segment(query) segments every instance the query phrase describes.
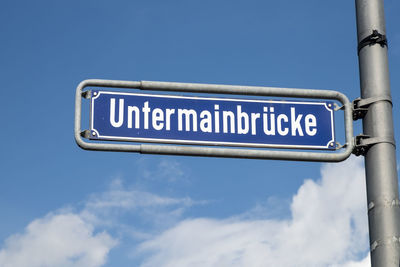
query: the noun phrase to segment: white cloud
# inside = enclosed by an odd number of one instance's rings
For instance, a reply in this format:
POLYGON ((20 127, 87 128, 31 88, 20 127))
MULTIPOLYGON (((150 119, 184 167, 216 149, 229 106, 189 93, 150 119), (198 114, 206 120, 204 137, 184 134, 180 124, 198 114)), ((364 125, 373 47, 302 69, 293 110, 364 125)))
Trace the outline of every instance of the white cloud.
POLYGON ((43 218, 35 220, 28 225, 24 233, 14 235, 7 239, 0 253, 0 267, 38 266, 43 267, 52 266, 95 267, 104 265, 110 251, 119 243, 110 233, 119 233, 119 242, 130 242, 132 247, 136 252, 132 260, 142 261, 142 267, 164 267, 199 266, 203 267, 246 266, 276 266, 317 267, 321 266, 340 267, 369 267, 365 187, 363 166, 360 159, 352 158, 344 163, 322 165, 320 181, 306 180, 293 197, 290 206, 291 215, 285 219, 266 219, 273 203, 279 203, 279 199, 260 204, 247 212, 225 219, 199 218, 184 219, 184 212, 195 205, 207 203, 195 201, 188 197, 178 198, 161 196, 147 192, 125 188, 121 179, 114 180, 108 191, 91 195, 79 212, 66 211, 49 214, 43 218), (133 214, 134 219, 128 217, 128 222, 124 222, 126 214, 133 214))
POLYGON ((369 267, 370 265, 370 254, 368 254, 365 258, 359 261, 350 261, 343 264, 334 264, 330 267, 369 267))
MULTIPOLYGON (((140 213, 140 219, 136 223, 147 220, 157 222, 166 227, 175 224, 185 209, 201 202, 196 202, 188 197, 178 198, 164 197, 149 193, 132 189, 125 189, 121 179, 112 180, 109 191, 92 195, 85 201, 82 210, 73 212, 72 209, 62 210, 55 213, 50 213, 44 217, 34 220, 28 225, 23 233, 10 236, 5 242, 0 251, 0 267, 51 267, 55 266, 76 267, 96 267, 105 265, 109 252, 120 242, 115 238, 109 234, 118 232, 137 240, 146 240, 152 235, 142 229, 135 229, 135 224, 128 226, 122 222, 121 217, 129 213, 140 213), (98 229, 107 229, 110 233, 103 230, 98 229)), ((151 228, 146 230, 151 231, 154 224, 145 224, 151 228)), ((119 235, 123 240, 125 236, 119 235)))
POLYGON ((62 266, 75 267, 95 267, 103 265, 106 261, 108 253, 118 242, 105 232, 95 233, 92 225, 84 221, 78 214, 68 213, 62 214, 50 214, 43 218, 35 220, 28 225, 23 234, 17 234, 12 236, 7 239, 3 248, 0 252, 0 266, 5 267, 24 267, 28 266, 33 267, 62 266))
POLYGON ((223 220, 201 218, 185 220, 155 237, 142 243, 139 247, 139 252, 148 257, 143 263, 143 267, 161 266, 165 267, 196 266, 207 267, 216 266, 220 267, 227 266, 300 266, 334 266, 351 267, 370 266, 367 258, 361 260, 359 256, 367 254, 368 243, 365 188, 364 173, 360 159, 353 158, 343 163, 324 165, 321 172, 322 178, 318 181, 306 180, 293 198, 291 206, 292 218, 287 220, 277 220, 243 219, 239 216, 223 220))

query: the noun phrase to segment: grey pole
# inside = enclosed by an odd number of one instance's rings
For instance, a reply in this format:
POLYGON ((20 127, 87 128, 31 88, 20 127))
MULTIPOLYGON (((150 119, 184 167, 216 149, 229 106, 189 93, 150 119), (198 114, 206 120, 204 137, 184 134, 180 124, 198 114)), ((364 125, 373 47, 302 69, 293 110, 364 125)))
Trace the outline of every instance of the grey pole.
POLYGON ((400 217, 398 183, 394 137, 388 66, 386 35, 384 15, 383 0, 356 0, 357 26, 359 49, 359 61, 361 96, 368 110, 363 119, 363 131, 369 141, 370 146, 365 154, 365 161, 369 227, 371 259, 372 267, 400 267, 400 217))

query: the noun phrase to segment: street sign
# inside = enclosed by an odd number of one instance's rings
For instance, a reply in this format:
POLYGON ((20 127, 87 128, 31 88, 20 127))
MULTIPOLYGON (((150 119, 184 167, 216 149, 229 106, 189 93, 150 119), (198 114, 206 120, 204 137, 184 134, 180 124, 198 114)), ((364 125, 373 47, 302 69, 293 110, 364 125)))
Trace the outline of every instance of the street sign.
POLYGON ((87 150, 129 152, 152 154, 235 158, 333 162, 343 161, 350 156, 354 148, 353 129, 353 105, 344 94, 337 91, 327 90, 303 89, 229 85, 144 81, 94 80, 83 80, 76 89, 74 137, 79 147, 87 150), (345 142, 341 144, 335 138, 334 115, 339 110, 343 116, 344 132, 345 142), (82 129, 82 99, 90 99, 90 115, 83 118, 89 118, 89 128, 82 129), (221 97, 203 97, 205 94, 222 95, 221 97), (184 96, 177 96, 176 92, 183 92, 184 96), (157 93, 169 91, 173 94, 157 93), (201 94, 197 98, 192 94, 201 94), (119 90, 109 90, 115 87, 119 90), (234 94, 237 97, 227 97, 234 94))
POLYGON ((333 102, 291 101, 276 101, 241 99, 196 97, 188 96, 161 95, 92 90, 91 94, 90 139, 95 140, 129 141, 140 142, 205 145, 257 147, 316 149, 332 150, 336 149, 334 130, 334 117, 333 102))

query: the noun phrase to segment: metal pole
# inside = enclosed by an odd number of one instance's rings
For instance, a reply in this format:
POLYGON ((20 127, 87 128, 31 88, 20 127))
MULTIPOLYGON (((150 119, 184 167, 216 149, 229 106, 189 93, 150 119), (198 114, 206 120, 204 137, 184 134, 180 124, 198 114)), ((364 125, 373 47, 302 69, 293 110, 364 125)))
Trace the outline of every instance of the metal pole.
POLYGON ((372 267, 385 267, 389 266, 400 267, 400 217, 398 183, 394 137, 388 66, 386 34, 384 16, 383 0, 356 0, 357 27, 359 47, 359 61, 361 96, 368 110, 363 120, 363 129, 364 133, 370 141, 370 146, 365 155, 365 162, 367 194, 371 259, 372 267))

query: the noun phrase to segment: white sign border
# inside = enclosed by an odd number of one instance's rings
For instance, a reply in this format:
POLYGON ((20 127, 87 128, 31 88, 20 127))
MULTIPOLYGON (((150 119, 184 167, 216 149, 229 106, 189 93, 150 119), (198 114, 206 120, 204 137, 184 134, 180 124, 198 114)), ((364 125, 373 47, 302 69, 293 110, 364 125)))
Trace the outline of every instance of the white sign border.
POLYGON ((90 130, 94 132, 96 136, 95 141, 97 138, 109 141, 128 141, 154 143, 179 144, 184 145, 197 145, 220 146, 242 147, 261 148, 274 148, 297 149, 308 149, 335 150, 328 148, 335 142, 334 123, 334 110, 328 107, 326 102, 314 102, 278 100, 267 100, 245 99, 225 98, 207 97, 189 96, 167 95, 150 94, 140 93, 132 93, 112 91, 104 91, 98 90, 96 95, 91 97, 90 120, 90 130), (325 146, 299 145, 273 144, 251 143, 230 142, 212 141, 205 141, 187 140, 173 139, 151 138, 128 137, 100 135, 98 131, 94 127, 94 100, 102 94, 117 95, 145 96, 163 98, 189 99, 200 100, 208 100, 240 102, 265 103, 284 104, 317 105, 324 106, 330 113, 331 135, 332 139, 328 141, 325 146))

